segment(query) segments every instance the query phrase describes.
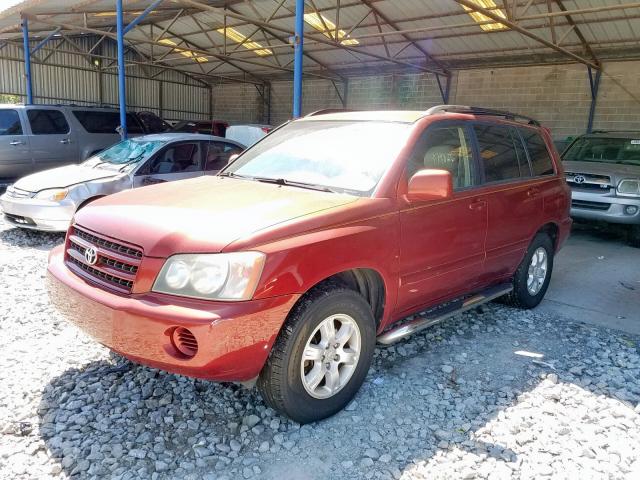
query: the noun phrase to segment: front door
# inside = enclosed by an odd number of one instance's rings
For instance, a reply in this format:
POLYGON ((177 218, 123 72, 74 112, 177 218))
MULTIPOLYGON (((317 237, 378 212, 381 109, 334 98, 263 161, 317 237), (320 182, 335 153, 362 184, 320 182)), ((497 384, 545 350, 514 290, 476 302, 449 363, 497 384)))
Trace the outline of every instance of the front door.
POLYGON ((38 171, 79 162, 79 157, 76 133, 71 131, 69 123, 61 110, 48 108, 27 108, 27 114, 28 122, 30 126, 30 145, 34 161, 34 170, 38 171))
POLYGON ((32 168, 32 159, 29 147, 28 137, 23 130, 19 112, 15 109, 3 108, 0 111, 0 184, 19 178, 31 172, 32 168))
POLYGON ((186 179, 203 175, 202 162, 202 150, 200 142, 196 141, 194 142, 182 142, 172 144, 164 148, 150 159, 139 169, 134 178, 134 187, 137 187, 170 181, 186 179))
POLYGON ((452 173, 454 189, 453 197, 447 200, 408 204, 400 213, 401 231, 400 282, 398 302, 398 315, 406 314, 419 308, 435 304, 473 289, 482 273, 485 252, 484 245, 487 229, 487 202, 485 196, 478 192, 479 177, 474 159, 470 131, 465 125, 448 123, 435 123, 428 128, 418 142, 407 168, 407 178, 422 169, 429 168, 446 169, 452 173))
POLYGON ((244 150, 239 146, 230 142, 214 141, 204 143, 206 150, 204 171, 206 175, 215 175, 228 164, 229 160, 232 155, 241 153, 244 150))

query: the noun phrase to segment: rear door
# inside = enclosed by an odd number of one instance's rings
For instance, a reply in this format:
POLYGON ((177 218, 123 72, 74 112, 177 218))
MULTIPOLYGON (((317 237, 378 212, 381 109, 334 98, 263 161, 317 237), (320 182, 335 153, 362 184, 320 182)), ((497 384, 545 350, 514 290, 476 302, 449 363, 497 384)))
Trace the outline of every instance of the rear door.
POLYGON ((231 156, 242 152, 243 148, 231 142, 223 142, 215 141, 213 142, 204 142, 205 150, 205 165, 204 169, 206 175, 214 175, 227 165, 231 156))
POLYGON ((446 169, 452 173, 454 192, 451 199, 410 204, 400 212, 401 232, 400 274, 401 278, 398 299, 399 314, 407 313, 421 307, 434 304, 474 289, 483 270, 485 237, 487 229, 487 202, 484 194, 479 191, 479 178, 476 161, 473 154, 471 130, 463 123, 439 122, 427 128, 418 142, 407 167, 407 180, 418 171, 427 168, 446 169))
POLYGON ((3 108, 0 111, 0 183, 21 177, 31 172, 33 160, 29 148, 29 140, 23 128, 20 114, 17 109, 3 108))
POLYGON ((38 171, 79 162, 79 157, 76 133, 71 130, 70 124, 61 109, 44 108, 30 108, 26 110, 30 131, 29 141, 34 161, 34 170, 38 171))
POLYGON ((201 142, 195 141, 189 142, 176 142, 164 148, 150 159, 137 172, 134 179, 134 187, 142 186, 165 182, 192 178, 203 175, 203 150, 201 142))
POLYGON ((491 283, 512 275, 523 257, 533 236, 539 227, 543 212, 543 202, 538 180, 533 177, 530 164, 521 138, 517 128, 506 124, 477 123, 473 126, 478 148, 484 187, 488 204, 488 222, 484 283, 491 283))

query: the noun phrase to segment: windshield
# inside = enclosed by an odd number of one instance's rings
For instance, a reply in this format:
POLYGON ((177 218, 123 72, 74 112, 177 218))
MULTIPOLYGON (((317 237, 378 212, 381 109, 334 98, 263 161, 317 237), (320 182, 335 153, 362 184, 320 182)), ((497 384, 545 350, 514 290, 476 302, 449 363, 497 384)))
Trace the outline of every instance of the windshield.
POLYGON ((160 147, 166 143, 165 141, 146 141, 142 139, 129 139, 120 142, 86 160, 83 165, 91 167, 107 168, 118 167, 125 165, 134 165, 145 160, 160 147))
POLYGON ((640 135, 635 138, 622 138, 586 137, 580 138, 563 154, 563 161, 583 161, 635 165, 640 165, 640 135))
POLYGON ((242 155, 225 170, 222 174, 267 179, 325 187, 330 190, 361 195, 370 195, 384 173, 395 159, 404 145, 411 129, 411 124, 383 122, 343 121, 318 121, 294 122, 270 134, 259 143, 242 155))

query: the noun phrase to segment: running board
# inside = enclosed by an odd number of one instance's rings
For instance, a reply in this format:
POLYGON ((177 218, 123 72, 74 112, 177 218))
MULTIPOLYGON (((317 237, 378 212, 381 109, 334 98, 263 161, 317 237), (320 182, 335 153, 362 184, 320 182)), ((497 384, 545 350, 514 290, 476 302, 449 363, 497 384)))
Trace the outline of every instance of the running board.
POLYGON ((452 302, 452 308, 447 308, 445 312, 437 310, 426 316, 417 318, 407 323, 404 323, 383 333, 377 337, 377 342, 386 345, 394 343, 412 334, 441 322, 455 315, 476 307, 511 292, 513 288, 511 284, 507 283, 491 287, 472 296, 466 299, 452 302))

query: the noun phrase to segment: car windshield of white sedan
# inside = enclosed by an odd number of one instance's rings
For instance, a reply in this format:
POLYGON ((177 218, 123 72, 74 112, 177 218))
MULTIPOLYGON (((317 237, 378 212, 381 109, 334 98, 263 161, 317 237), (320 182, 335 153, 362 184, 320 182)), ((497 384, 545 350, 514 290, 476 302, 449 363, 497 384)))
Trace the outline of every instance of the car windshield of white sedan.
POLYGON ((370 195, 385 172, 393 162, 405 144, 411 129, 412 124, 391 122, 314 120, 294 122, 272 133, 242 155, 221 174, 301 187, 361 195, 370 195))
POLYGON ((115 167, 120 168, 124 165, 133 165, 145 160, 159 148, 167 142, 163 141, 146 141, 138 139, 129 139, 120 142, 105 150, 91 157, 84 162, 85 166, 100 168, 111 168, 115 167))
POLYGON ((634 165, 640 165, 640 135, 636 138, 622 138, 586 137, 578 139, 563 155, 563 161, 582 161, 634 165))

